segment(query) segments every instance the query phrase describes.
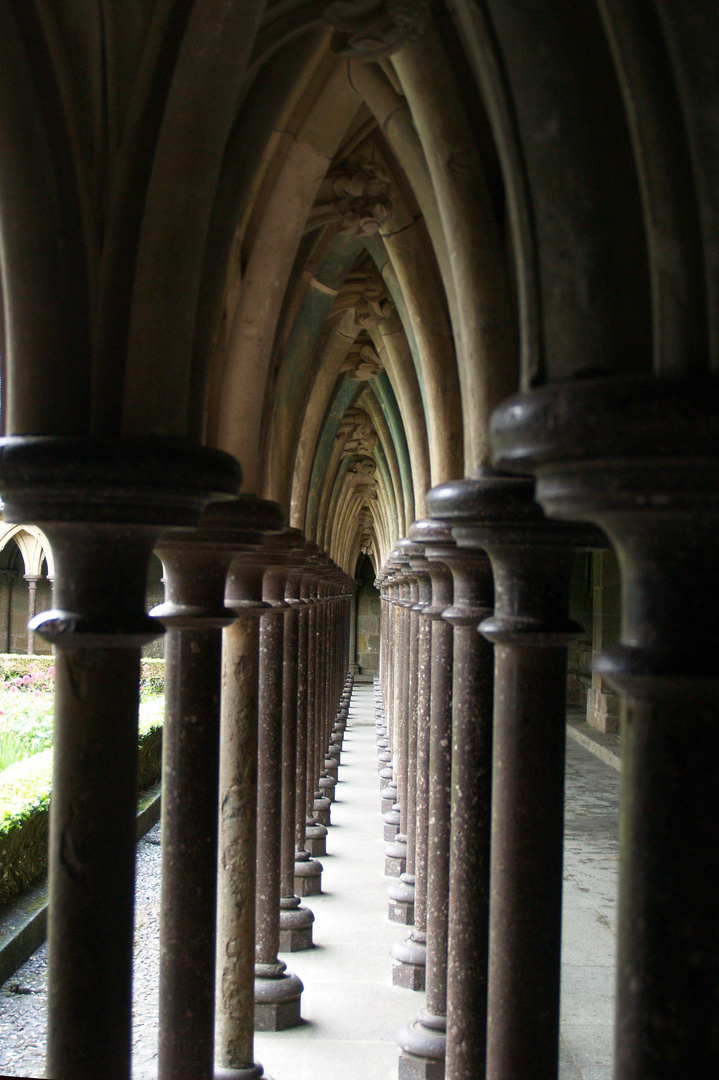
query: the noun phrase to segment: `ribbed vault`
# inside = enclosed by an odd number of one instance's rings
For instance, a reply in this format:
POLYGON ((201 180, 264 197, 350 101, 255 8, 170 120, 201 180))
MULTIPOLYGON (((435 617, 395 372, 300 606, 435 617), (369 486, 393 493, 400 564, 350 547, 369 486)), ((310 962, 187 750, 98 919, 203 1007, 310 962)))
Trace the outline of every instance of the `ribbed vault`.
POLYGON ((204 439, 240 458, 247 489, 282 504, 291 524, 320 545, 350 574, 364 551, 378 568, 412 521, 425 515, 424 496, 431 486, 481 467, 486 461, 486 418, 493 405, 517 386, 512 271, 504 245, 504 203, 496 160, 487 180, 474 153, 471 177, 462 163, 442 162, 442 138, 424 116, 426 92, 415 84, 428 78, 436 93, 451 91, 458 126, 466 122, 468 69, 457 68, 436 28, 409 67, 385 57, 365 63, 333 53, 329 36, 312 30, 294 41, 292 63, 277 64, 287 45, 254 64, 248 100, 262 102, 267 121, 264 140, 255 135, 245 155, 213 334, 214 346, 204 402, 204 439), (471 228, 443 212, 443 201, 452 202, 455 214, 482 209, 471 228), (491 321, 483 317, 477 289, 492 307, 491 321), (479 360, 490 348, 495 359, 491 372, 479 360))

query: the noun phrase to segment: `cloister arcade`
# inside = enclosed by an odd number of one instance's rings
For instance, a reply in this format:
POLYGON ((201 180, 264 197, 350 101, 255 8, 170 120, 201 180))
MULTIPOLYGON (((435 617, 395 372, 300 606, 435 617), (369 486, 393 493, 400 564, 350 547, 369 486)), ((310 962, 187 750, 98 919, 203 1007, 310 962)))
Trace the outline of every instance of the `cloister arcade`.
POLYGON ((719 6, 706 0, 105 0, 0 0, 0 273, 2 277, 2 425, 0 488, 6 520, 52 545, 53 607, 32 619, 32 632, 56 648, 56 736, 50 855, 48 1078, 127 1080, 129 1073, 137 690, 140 649, 165 631, 166 713, 164 752, 160 1080, 260 1077, 253 1055, 253 1015, 279 1024, 294 991, 277 958, 282 900, 285 928, 314 869, 352 662, 380 645, 378 715, 387 725, 406 860, 426 848, 441 908, 427 932, 427 975, 446 966, 446 1013, 405 1048, 404 1075, 466 1080, 556 1080, 564 736, 567 692, 582 683, 594 726, 616 727, 622 699, 622 849, 615 1070, 616 1080, 713 1080, 719 1072, 719 860, 713 858, 719 822, 717 519, 719 303, 719 6), (425 762, 429 801, 445 799, 444 838, 438 846, 411 796, 425 762), (145 613, 146 570, 153 550, 164 566, 165 601, 145 613), (580 597, 593 627, 571 617, 580 597))

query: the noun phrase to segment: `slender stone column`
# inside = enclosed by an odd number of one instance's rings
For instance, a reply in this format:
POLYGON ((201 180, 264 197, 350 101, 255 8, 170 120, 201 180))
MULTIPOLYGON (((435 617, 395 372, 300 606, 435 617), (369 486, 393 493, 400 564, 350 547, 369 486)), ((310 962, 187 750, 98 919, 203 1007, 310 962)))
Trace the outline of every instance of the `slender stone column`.
POLYGON ((300 717, 301 688, 299 667, 303 667, 302 680, 306 686, 306 640, 302 649, 300 628, 302 601, 300 597, 303 570, 296 568, 288 574, 285 589, 285 598, 289 606, 284 615, 283 669, 282 797, 281 876, 280 921, 280 951, 299 951, 312 947, 312 930, 314 916, 311 910, 301 905, 300 897, 295 892, 296 839, 300 839, 304 850, 304 801, 301 805, 301 838, 297 834, 297 793, 302 785, 300 768, 304 777, 306 769, 306 731, 303 742, 300 746, 300 720, 303 724, 307 716, 300 717))
MULTIPOLYGON (((386 772, 380 772, 381 780, 380 784, 381 812, 386 815, 393 811, 397 797, 397 782, 395 778, 394 762, 396 755, 396 718, 395 685, 398 674, 398 659, 396 646, 398 626, 398 599, 399 583, 396 572, 397 568, 390 559, 383 569, 385 580, 387 632, 387 646, 385 708, 388 744, 390 751, 389 777, 386 772)), ((392 818, 384 821, 393 828, 389 838, 393 838, 399 830, 399 807, 392 818)), ((389 837, 386 831, 385 838, 389 837)))
MULTIPOLYGON (((286 606, 284 596, 287 570, 279 564, 266 569, 263 582, 263 601, 269 606, 260 618, 259 655, 259 716, 258 761, 257 841, 255 984, 255 1031, 278 1031, 301 1024, 301 997, 303 986, 298 977, 287 972, 285 963, 278 958, 280 938, 282 769, 283 701, 283 650, 286 606)), ((278 563, 286 557, 285 552, 271 549, 263 552, 265 563, 278 563)))
MULTIPOLYGON (((481 1080, 485 1075, 489 921, 491 792, 494 658, 492 646, 476 632, 479 622, 493 613, 493 579, 488 556, 482 551, 459 548, 446 558, 454 583, 454 603, 443 615, 454 627, 453 714, 452 723, 452 784, 449 905, 446 1075, 454 1080, 481 1080)), ((427 505, 433 516, 452 526, 457 509, 467 510, 462 497, 470 482, 444 484, 429 493, 427 505)))
POLYGON ((235 619, 234 613, 224 607, 225 582, 233 551, 212 536, 212 507, 204 516, 205 526, 188 532, 163 535, 155 549, 163 563, 166 600, 150 612, 167 630, 165 649, 165 718, 163 730, 162 875, 158 1068, 160 1080, 183 1080, 189 1074, 201 1080, 214 1076, 214 1023, 220 684, 221 676, 221 630, 235 619))
POLYGON ((390 920, 408 925, 414 923, 416 844, 417 735, 418 623, 419 614, 417 608, 419 588, 416 574, 411 565, 411 558, 423 555, 423 549, 405 538, 397 543, 402 557, 409 593, 404 602, 406 627, 407 685, 405 706, 407 716, 406 771, 404 827, 406 838, 406 866, 398 881, 388 888, 390 920))
POLYGON ((294 874, 294 889, 296 894, 302 897, 321 894, 322 865, 310 855, 325 850, 326 829, 308 817, 308 748, 309 744, 308 719, 309 692, 308 669, 308 652, 310 645, 311 609, 317 588, 317 580, 313 574, 305 573, 301 581, 301 596, 303 603, 299 610, 297 666, 297 779, 295 817, 296 843, 294 874))
POLYGON ((425 987, 427 908, 427 858, 429 791, 430 681, 431 661, 431 619, 425 613, 432 603, 431 578, 422 548, 418 545, 418 553, 409 560, 416 577, 418 586, 418 598, 416 609, 419 617, 417 635, 417 700, 416 717, 417 739, 415 844, 415 880, 414 925, 408 938, 403 942, 395 943, 391 949, 393 964, 392 978, 393 984, 422 991, 425 987))
POLYGON ((259 619, 266 606, 261 596, 267 557, 260 552, 263 534, 280 531, 283 517, 277 505, 247 496, 237 499, 237 507, 227 511, 227 532, 232 535, 237 553, 228 572, 225 603, 239 616, 223 633, 220 767, 216 1003, 216 1079, 221 1080, 254 1080, 264 1075, 261 1064, 254 1062, 255 887, 256 883, 259 619))
POLYGON ((503 468, 512 462, 538 475, 537 497, 551 515, 591 520, 606 530, 619 554, 623 601, 621 643, 595 660, 595 669, 622 693, 621 842, 615 1068, 617 1080, 687 1076, 708 1080, 719 1075, 716 992, 719 981, 718 861, 714 856, 719 828, 719 609, 715 598, 719 564, 719 512, 716 493, 719 470, 719 395, 715 378, 681 379, 639 377, 590 380, 545 388, 511 400, 515 415, 504 409, 494 417, 494 442, 503 468))
POLYGON ((325 694, 328 669, 328 638, 327 640, 329 586, 326 580, 326 565, 324 565, 322 578, 319 585, 315 627, 314 667, 311 669, 314 683, 314 709, 310 717, 311 723, 311 763, 312 811, 319 823, 326 827, 331 824, 330 801, 324 794, 319 786, 324 760, 324 726, 326 699, 325 694))
POLYGON ((423 544, 432 580, 432 605, 424 611, 432 620, 431 663, 430 744, 427 913, 426 999, 413 1024, 398 1031, 397 1041, 402 1050, 399 1066, 399 1080, 442 1080, 444 1072, 446 1017, 447 941, 449 870, 451 763, 452 657, 452 627, 442 618, 443 612, 453 603, 452 576, 442 558, 455 548, 450 533, 439 521, 414 522, 411 532, 413 541, 423 544))
POLYGON ((396 723, 394 729, 393 745, 395 777, 397 785, 397 805, 391 809, 398 808, 400 816, 399 830, 385 849, 385 875, 399 878, 406 871, 407 857, 407 809, 408 787, 409 737, 410 722, 408 697, 409 679, 409 607, 411 603, 411 592, 408 573, 409 567, 400 549, 396 548, 391 557, 396 564, 398 583, 396 655, 397 677, 395 684, 395 707, 396 723))
POLYGON ((236 463, 226 455, 148 440, 108 441, 44 437, 13 437, 0 441, 0 481, 6 521, 40 523, 51 541, 55 562, 54 608, 35 617, 31 628, 56 647, 54 776, 50 828, 50 882, 47 1073, 58 1080, 126 1080, 130 1076, 134 865, 137 794, 137 721, 141 645, 157 636, 158 624, 144 613, 147 565, 155 539, 164 528, 195 525, 213 491, 234 494, 240 481, 236 463))
POLYGON ((41 577, 37 575, 26 575, 23 576, 28 583, 28 620, 27 643, 27 651, 28 655, 33 655, 35 648, 35 635, 29 624, 30 624, 36 615, 37 597, 37 584, 41 577))
MULTIPOLYGON (((315 811, 315 729, 319 656, 319 644, 318 621, 321 602, 319 597, 321 576, 318 570, 310 576, 310 588, 307 630, 307 659, 306 748, 305 801, 305 849, 313 856, 326 854, 326 844, 327 828, 319 821, 315 811)), ((313 874, 312 883, 308 881, 304 890, 300 895, 313 895, 321 891, 321 880, 313 874), (306 888, 311 888, 314 892, 308 892, 306 888)))
POLYGON ((480 624, 481 633, 495 644, 493 788, 487 1044, 487 1075, 503 1080, 526 1075, 556 1080, 558 1049, 567 646, 582 629, 569 620, 569 587, 575 551, 597 542, 592 530, 548 522, 535 502, 533 481, 489 474, 472 481, 461 481, 445 489, 458 544, 486 550, 492 563, 495 587, 495 613, 480 624))

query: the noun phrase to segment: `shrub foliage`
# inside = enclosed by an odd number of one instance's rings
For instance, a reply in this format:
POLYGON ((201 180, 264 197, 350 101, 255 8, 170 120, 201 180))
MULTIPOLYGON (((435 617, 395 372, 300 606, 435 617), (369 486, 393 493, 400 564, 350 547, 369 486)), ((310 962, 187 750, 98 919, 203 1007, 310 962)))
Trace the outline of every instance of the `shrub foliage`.
MULTIPOLYGON (((29 682, 16 684, 17 694, 5 694, 3 705, 10 697, 11 707, 6 707, 0 717, 0 735, 14 736, 25 746, 38 746, 40 752, 30 749, 29 754, 0 772, 0 906, 9 903, 36 882, 46 872, 49 813, 52 785, 52 747, 46 744, 52 742, 52 694, 42 692, 37 697, 34 689, 28 691, 29 682), (17 699, 17 715, 10 720, 7 715, 17 699)), ((160 777, 164 700, 156 695, 147 697, 147 687, 140 706, 138 778, 139 791, 149 787, 160 777)), ((31 672, 10 670, 5 677, 5 690, 13 679, 23 679, 31 672)), ((146 676, 156 681, 162 674, 152 669, 146 676)))

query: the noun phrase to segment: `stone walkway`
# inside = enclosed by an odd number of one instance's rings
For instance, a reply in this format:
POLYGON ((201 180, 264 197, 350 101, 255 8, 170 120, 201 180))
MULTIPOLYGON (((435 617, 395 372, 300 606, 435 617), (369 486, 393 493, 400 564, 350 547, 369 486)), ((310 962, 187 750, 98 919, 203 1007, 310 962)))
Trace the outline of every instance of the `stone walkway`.
MULTIPOLYGON (((406 935, 406 929, 388 921, 381 832, 371 687, 359 685, 354 692, 328 846, 331 853, 324 858, 323 895, 308 900, 315 914, 315 950, 283 956, 291 970, 303 978, 303 1026, 291 1031, 256 1036, 256 1054, 273 1080, 314 1080, 318 1076, 348 1080, 396 1080, 398 1051, 393 1036, 398 1027, 412 1020, 424 995, 392 986, 389 946, 406 935)), ((611 1040, 617 853, 617 772, 569 738, 566 825, 562 1010, 561 1080, 610 1080, 611 1040)), ((160 886, 159 825, 138 844, 133 1080, 156 1080, 158 906, 160 886)), ((46 992, 44 947, 0 989, 0 1074, 18 1077, 43 1076, 46 992)))

